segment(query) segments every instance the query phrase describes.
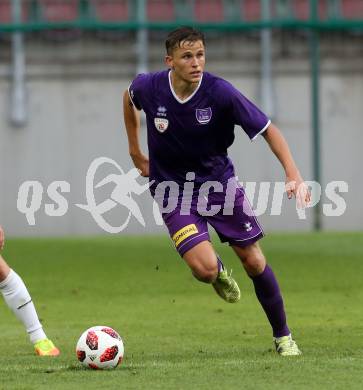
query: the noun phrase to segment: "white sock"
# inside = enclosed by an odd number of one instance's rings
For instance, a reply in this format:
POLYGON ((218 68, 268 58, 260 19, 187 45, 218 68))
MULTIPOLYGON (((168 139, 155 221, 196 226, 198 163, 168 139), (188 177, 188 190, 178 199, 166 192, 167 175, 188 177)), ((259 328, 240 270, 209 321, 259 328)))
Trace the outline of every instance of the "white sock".
POLYGON ((0 282, 0 290, 7 304, 17 317, 24 325, 32 343, 34 343, 47 337, 43 330, 30 295, 21 277, 14 271, 10 269, 10 272, 6 279, 0 282))

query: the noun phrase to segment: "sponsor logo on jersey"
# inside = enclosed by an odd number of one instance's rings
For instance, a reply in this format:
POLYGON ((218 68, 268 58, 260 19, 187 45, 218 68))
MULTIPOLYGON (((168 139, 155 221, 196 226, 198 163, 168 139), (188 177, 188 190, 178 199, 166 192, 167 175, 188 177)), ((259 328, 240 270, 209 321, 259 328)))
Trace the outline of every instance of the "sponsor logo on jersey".
POLYGON ((212 117, 212 110, 209 106, 208 108, 200 109, 196 109, 196 117, 197 121, 201 124, 205 124, 209 123, 212 117))
POLYGON ((166 117, 166 115, 167 109, 163 106, 159 106, 157 112, 158 110, 157 115, 159 116, 166 117))
POLYGON ((154 118, 154 123, 157 130, 161 133, 162 133, 167 130, 169 123, 168 119, 164 118, 160 118, 156 117, 158 118, 154 118))
POLYGON ((195 234, 198 233, 198 230, 195 224, 189 224, 176 232, 173 236, 172 239, 176 247, 187 238, 190 236, 195 234))

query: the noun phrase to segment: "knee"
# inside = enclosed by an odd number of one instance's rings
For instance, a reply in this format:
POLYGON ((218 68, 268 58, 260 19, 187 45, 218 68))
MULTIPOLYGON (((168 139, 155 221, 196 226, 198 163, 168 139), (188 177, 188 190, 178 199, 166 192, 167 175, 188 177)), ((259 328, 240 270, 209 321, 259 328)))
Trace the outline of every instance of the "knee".
POLYGON ((261 250, 258 245, 251 245, 251 246, 242 250, 238 251, 238 254, 246 271, 249 276, 257 276, 263 272, 266 265, 266 261, 264 256, 261 250))
POLYGON ((0 254, 0 282, 6 279, 10 271, 10 269, 6 262, 4 260, 0 254))
POLYGON ((218 267, 216 255, 209 241, 203 241, 184 254, 183 258, 191 270, 194 277, 198 280, 205 283, 212 283, 216 280, 218 273, 218 267))
POLYGON ((243 262, 243 265, 246 271, 249 276, 257 276, 261 274, 264 270, 266 263, 265 259, 263 255, 257 255, 253 254, 255 255, 250 255, 245 258, 243 262))
POLYGON ((192 272, 194 277, 198 280, 205 283, 213 283, 216 279, 218 274, 218 270, 217 263, 215 266, 211 265, 207 265, 201 264, 200 265, 193 267, 192 272))

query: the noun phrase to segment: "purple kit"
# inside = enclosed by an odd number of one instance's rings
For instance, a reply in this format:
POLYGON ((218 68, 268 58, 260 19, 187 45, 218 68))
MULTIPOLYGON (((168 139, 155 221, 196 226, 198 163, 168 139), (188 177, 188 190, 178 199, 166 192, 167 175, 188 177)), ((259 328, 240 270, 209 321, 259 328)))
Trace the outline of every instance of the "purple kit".
POLYGON ((170 180, 180 187, 180 194, 182 194, 188 172, 194 172, 194 177, 189 214, 181 211, 182 202, 181 195, 176 208, 170 212, 163 212, 163 217, 176 247, 181 255, 198 243, 209 239, 207 223, 214 227, 223 242, 228 242, 232 245, 244 246, 260 239, 263 233, 247 202, 243 189, 236 187, 233 212, 226 215, 224 204, 226 197, 226 183, 235 176, 233 165, 227 154, 227 150, 234 140, 234 127, 239 124, 252 141, 267 128, 271 122, 259 109, 228 82, 205 71, 195 92, 184 100, 180 100, 172 88, 169 70, 158 72, 138 75, 129 87, 129 94, 136 108, 146 113, 150 170, 150 179, 156 181, 150 190, 154 196, 158 184, 170 180), (223 188, 216 190, 211 187, 206 197, 207 207, 220 204, 221 208, 215 215, 202 215, 198 210, 198 191, 208 181, 220 182, 223 188))

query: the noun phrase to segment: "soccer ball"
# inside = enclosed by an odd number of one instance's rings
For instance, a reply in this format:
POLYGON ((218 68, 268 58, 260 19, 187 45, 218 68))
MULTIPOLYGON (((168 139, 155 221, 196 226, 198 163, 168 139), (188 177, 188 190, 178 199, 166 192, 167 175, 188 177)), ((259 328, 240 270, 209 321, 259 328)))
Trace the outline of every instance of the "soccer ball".
POLYGON ((95 326, 86 330, 80 337, 76 346, 76 352, 78 360, 86 367, 94 369, 107 369, 114 368, 123 361, 124 349, 123 341, 117 332, 113 329, 107 326, 95 326))

